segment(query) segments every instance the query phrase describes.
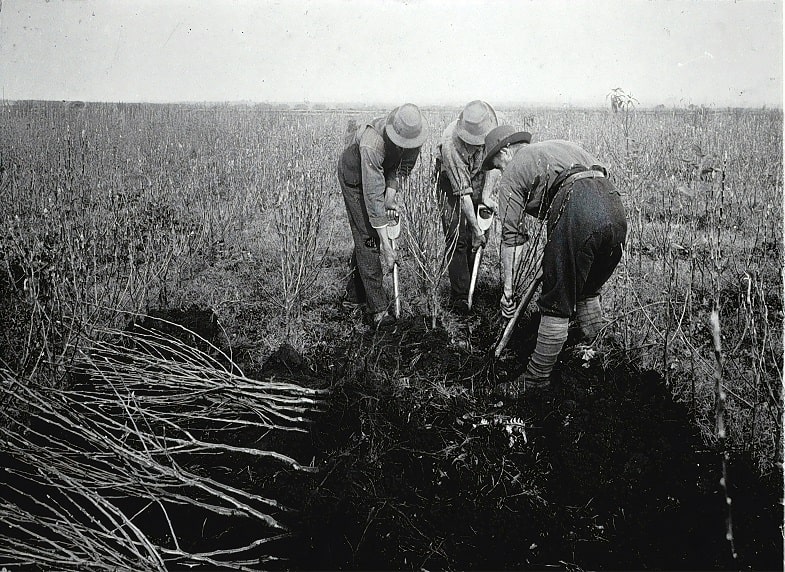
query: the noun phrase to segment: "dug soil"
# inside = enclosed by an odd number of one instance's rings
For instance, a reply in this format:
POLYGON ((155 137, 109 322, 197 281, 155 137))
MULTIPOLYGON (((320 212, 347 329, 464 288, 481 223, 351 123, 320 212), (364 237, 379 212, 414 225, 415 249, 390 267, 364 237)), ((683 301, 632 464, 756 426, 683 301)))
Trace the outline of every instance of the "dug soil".
POLYGON ((606 344, 605 359, 566 347, 551 389, 516 401, 495 398, 487 389, 520 372, 536 340, 537 316, 522 321, 500 361, 490 358, 500 327, 492 308, 480 308, 475 318, 454 320, 451 334, 441 327, 432 329, 421 319, 401 319, 393 329, 375 333, 337 306, 323 316, 328 326, 350 334, 339 335, 313 359, 304 359, 289 349, 278 352, 257 375, 283 376, 332 390, 328 407, 292 456, 308 459, 320 469, 315 475, 279 470, 256 484, 296 510, 289 520, 293 536, 272 546, 284 569, 364 569, 600 569, 635 570, 782 569, 782 476, 779 471, 764 475, 743 455, 732 455, 728 460, 733 542, 728 541, 727 500, 721 487, 722 455, 701 439, 687 404, 675 402, 659 373, 635 369, 618 351, 615 359, 606 359, 613 346, 606 344))

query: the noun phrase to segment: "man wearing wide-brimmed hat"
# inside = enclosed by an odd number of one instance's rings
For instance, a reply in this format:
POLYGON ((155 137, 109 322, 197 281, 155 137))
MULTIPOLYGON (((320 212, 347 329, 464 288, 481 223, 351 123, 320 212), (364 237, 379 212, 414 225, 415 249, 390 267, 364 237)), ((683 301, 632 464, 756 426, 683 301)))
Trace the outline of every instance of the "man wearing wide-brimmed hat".
POLYGON ((479 226, 476 215, 476 206, 482 203, 495 210, 496 204, 485 190, 485 173, 481 170, 486 134, 499 124, 495 111, 487 102, 476 100, 465 105, 458 118, 445 128, 436 153, 436 173, 440 189, 446 194, 442 216, 442 220, 446 242, 453 250, 448 270, 451 287, 451 306, 457 313, 466 314, 470 311, 468 301, 472 269, 477 248, 485 244, 486 234, 479 226))
POLYGON ((506 125, 490 131, 485 141, 487 151, 483 165, 486 169, 496 168, 503 171, 498 187, 499 210, 502 223, 501 252, 503 274, 502 315, 510 318, 515 310, 513 275, 516 260, 520 260, 528 238, 522 222, 526 213, 546 222, 547 239, 542 258, 542 289, 538 302, 541 316, 536 347, 524 373, 513 381, 497 385, 496 394, 515 398, 528 389, 542 389, 549 386, 551 373, 566 340, 570 317, 575 316, 586 339, 595 338, 603 324, 599 293, 601 288, 613 273, 621 257, 627 229, 626 215, 620 194, 607 177, 607 172, 592 155, 576 144, 560 139, 529 144, 531 135, 506 125))
POLYGON ((345 203, 354 244, 349 277, 344 298, 345 306, 367 306, 367 317, 373 326, 380 327, 392 324, 395 318, 388 312, 389 300, 383 286, 383 270, 391 271, 397 257, 388 239, 387 226, 397 218, 396 195, 401 177, 408 176, 418 160, 420 149, 426 138, 426 122, 417 105, 406 103, 392 110, 388 115, 357 126, 353 133, 347 134, 347 144, 339 158, 337 172, 345 203))

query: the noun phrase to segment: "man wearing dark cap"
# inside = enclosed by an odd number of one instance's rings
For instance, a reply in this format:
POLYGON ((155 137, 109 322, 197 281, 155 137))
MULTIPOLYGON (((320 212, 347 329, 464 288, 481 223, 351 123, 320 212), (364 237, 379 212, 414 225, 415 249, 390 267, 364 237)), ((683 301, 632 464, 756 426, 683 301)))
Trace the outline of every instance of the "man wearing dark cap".
POLYGON ((388 224, 395 223, 398 217, 396 196, 400 178, 408 176, 418 160, 420 149, 426 138, 426 123, 418 107, 409 103, 396 108, 385 117, 381 117, 360 125, 353 132, 347 134, 347 144, 339 158, 337 172, 344 199, 354 243, 350 272, 343 303, 349 306, 367 306, 367 315, 371 325, 378 328, 392 324, 395 318, 388 312, 389 300, 383 286, 383 271, 391 271, 396 259, 387 231, 388 224))
POLYGON ((476 206, 482 203, 495 210, 496 206, 484 184, 485 174, 481 168, 484 151, 485 135, 498 124, 495 110, 485 101, 475 100, 464 106, 457 120, 446 126, 436 152, 436 174, 440 188, 445 194, 442 221, 446 242, 453 254, 448 269, 451 287, 451 306, 458 313, 466 315, 469 311, 468 299, 472 269, 477 248, 485 244, 486 234, 479 226, 476 216, 476 206))
POLYGON ((611 276, 621 257, 627 231, 626 214, 620 195, 594 157, 576 144, 560 139, 529 144, 531 135, 503 125, 488 134, 485 143, 487 152, 483 164, 485 169, 496 168, 504 171, 497 188, 502 222, 501 251, 503 274, 502 314, 509 318, 514 312, 513 272, 516 260, 520 260, 528 236, 522 226, 524 214, 528 214, 546 222, 548 239, 543 251, 542 266, 542 290, 538 301, 541 317, 536 347, 524 373, 513 381, 497 385, 495 393, 514 399, 527 389, 548 388, 550 375, 567 338, 569 320, 574 314, 586 338, 594 339, 603 325, 599 290, 611 276))

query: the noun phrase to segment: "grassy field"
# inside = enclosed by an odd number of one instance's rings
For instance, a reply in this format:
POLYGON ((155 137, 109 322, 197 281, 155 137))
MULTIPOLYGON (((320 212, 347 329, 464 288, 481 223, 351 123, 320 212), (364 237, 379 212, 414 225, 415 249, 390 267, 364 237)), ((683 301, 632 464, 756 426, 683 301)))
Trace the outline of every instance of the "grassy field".
MULTIPOLYGON (((395 350, 338 307, 352 242, 334 169, 349 121, 373 117, 375 113, 344 110, 298 111, 247 106, 195 106, 120 104, 73 105, 26 102, 0 108, 0 207, 5 229, 0 239, 0 344, 6 453, 27 464, 41 443, 12 441, 36 416, 66 430, 79 423, 45 400, 55 394, 94 413, 105 407, 150 421, 151 431, 133 430, 142 448, 174 446, 151 427, 194 430, 184 418, 165 414, 170 397, 135 403, 134 416, 127 406, 150 386, 182 391, 181 380, 202 380, 187 391, 201 392, 212 383, 224 392, 208 405, 177 403, 176 407, 207 408, 205 435, 221 434, 214 421, 260 416, 250 399, 253 391, 284 409, 260 422, 265 431, 298 431, 309 410, 320 408, 321 390, 341 391, 346 383, 375 381, 414 392, 412 403, 472 403, 493 378, 485 358, 503 328, 497 310, 499 290, 498 235, 492 233, 477 291, 480 320, 471 324, 440 310, 447 293, 447 278, 437 273, 444 248, 430 176, 434 143, 456 109, 425 109, 432 131, 417 168, 406 188, 401 277, 403 329, 395 350), (211 343, 192 352, 176 342, 133 338, 131 346, 153 348, 154 360, 122 358, 129 324, 150 315, 166 318, 191 310, 207 317, 191 328, 211 343), (123 383, 116 400, 87 391, 77 383, 88 364, 94 383, 123 383), (262 376, 271 363, 285 364, 301 373, 277 380, 262 376), (111 376, 100 367, 100 355, 113 364, 111 376), (263 378, 253 390, 241 385, 263 378)), ((578 142, 599 157, 624 195, 629 219, 628 251, 602 297, 608 324, 594 351, 578 357, 576 367, 601 377, 615 371, 655 372, 663 379, 670 399, 685 411, 698 446, 752 459, 760 477, 778 475, 782 464, 783 184, 781 111, 696 109, 653 112, 628 108, 616 114, 602 110, 502 109, 503 120, 531 131, 536 139, 563 138, 578 142), (720 353, 712 337, 711 311, 718 313, 720 353)), ((120 541, 134 566, 159 569, 165 558, 140 536, 120 541)), ((240 494, 214 484, 201 491, 270 525, 265 512, 240 494)), ((165 556, 208 565, 217 557, 190 551, 174 542, 165 556)), ((361 431, 366 437, 397 430, 378 423, 361 431)), ((201 438, 199 453, 209 456, 217 441, 201 438)), ((305 470, 312 459, 287 459, 283 463, 305 470)), ((462 566, 433 549, 441 566, 462 566)), ((57 488, 67 476, 60 474, 44 484, 57 488)), ((18 522, 5 504, 4 522, 18 522)), ((109 524, 95 546, 112 536, 109 524)), ((500 370, 515 368, 508 355, 500 370)), ((232 429, 247 437, 248 425, 232 429)), ((370 390, 359 406, 369 408, 370 390)), ((129 486, 127 495, 144 494, 129 486)))

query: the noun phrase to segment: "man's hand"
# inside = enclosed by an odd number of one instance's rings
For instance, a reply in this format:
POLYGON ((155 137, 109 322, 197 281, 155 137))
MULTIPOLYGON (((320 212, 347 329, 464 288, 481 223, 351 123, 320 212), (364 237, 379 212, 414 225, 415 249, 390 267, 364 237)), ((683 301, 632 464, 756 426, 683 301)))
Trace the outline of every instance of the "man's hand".
POLYGON ((472 246, 471 244, 472 251, 477 251, 480 247, 484 247, 486 244, 486 237, 485 232, 482 231, 478 229, 473 231, 472 238, 472 246))
POLYGON ((502 294, 500 301, 500 307, 501 313, 503 318, 507 319, 511 319, 515 314, 516 306, 513 299, 505 294, 502 294))

